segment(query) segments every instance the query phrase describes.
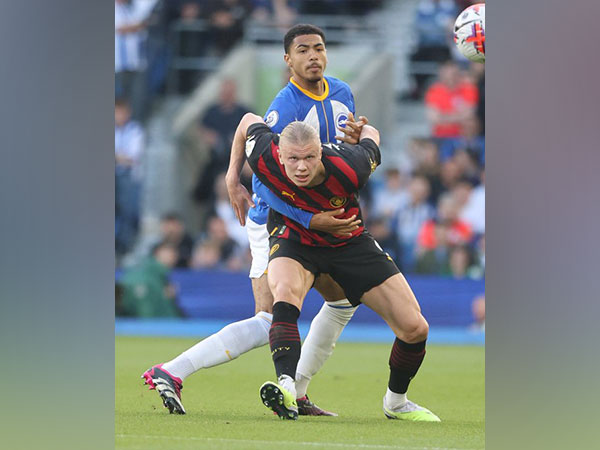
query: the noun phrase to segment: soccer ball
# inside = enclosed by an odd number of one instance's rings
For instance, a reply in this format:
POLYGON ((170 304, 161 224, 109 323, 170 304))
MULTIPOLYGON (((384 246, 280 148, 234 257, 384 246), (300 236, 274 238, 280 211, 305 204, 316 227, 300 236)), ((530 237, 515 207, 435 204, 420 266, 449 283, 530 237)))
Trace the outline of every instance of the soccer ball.
POLYGON ((470 60, 476 62, 485 62, 485 3, 479 3, 470 6, 463 11, 456 19, 454 27, 454 41, 461 54, 470 60))

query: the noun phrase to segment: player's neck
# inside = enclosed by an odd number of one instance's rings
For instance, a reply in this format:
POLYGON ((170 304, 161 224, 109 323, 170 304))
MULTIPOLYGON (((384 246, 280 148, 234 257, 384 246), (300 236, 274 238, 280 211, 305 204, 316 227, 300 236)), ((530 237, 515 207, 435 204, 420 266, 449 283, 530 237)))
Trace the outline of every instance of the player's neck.
POLYGON ((323 79, 315 81, 310 81, 296 76, 292 76, 294 82, 298 84, 302 88, 307 91, 317 96, 322 96, 325 91, 325 84, 323 79))

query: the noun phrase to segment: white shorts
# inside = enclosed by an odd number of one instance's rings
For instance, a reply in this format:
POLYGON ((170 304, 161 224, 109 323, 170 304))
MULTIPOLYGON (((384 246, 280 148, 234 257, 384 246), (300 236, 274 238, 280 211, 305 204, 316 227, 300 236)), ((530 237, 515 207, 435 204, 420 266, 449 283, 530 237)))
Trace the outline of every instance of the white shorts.
POLYGON ((249 276, 251 278, 259 278, 266 272, 269 258, 269 235, 266 224, 262 225, 257 224, 248 217, 247 216, 246 227, 251 253, 252 261, 249 276))

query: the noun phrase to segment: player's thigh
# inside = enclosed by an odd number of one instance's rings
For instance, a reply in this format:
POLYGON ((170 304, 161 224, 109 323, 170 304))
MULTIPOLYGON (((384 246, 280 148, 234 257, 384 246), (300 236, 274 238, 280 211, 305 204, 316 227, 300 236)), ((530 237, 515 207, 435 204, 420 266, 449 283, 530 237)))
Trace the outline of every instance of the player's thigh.
POLYGON ((329 274, 321 274, 316 278, 314 286, 317 291, 321 294, 326 301, 336 301, 347 298, 345 292, 338 283, 333 280, 329 274))
POLYGON ((273 301, 273 297, 270 290, 268 282, 268 278, 266 272, 263 275, 257 278, 251 278, 252 287, 255 303, 255 314, 262 311, 270 313, 272 312, 273 301))
POLYGON ((268 279, 270 288, 274 298, 274 302, 283 301, 290 303, 301 309, 303 301, 314 281, 314 275, 299 262, 289 257, 278 257, 271 260, 268 267, 268 279))
POLYGON ((379 285, 372 288, 363 295, 361 301, 376 312, 385 320, 395 333, 397 337, 407 342, 419 342, 426 339, 428 331, 428 325, 425 319, 421 313, 421 309, 415 296, 407 281, 401 273, 397 273, 389 278, 379 285))

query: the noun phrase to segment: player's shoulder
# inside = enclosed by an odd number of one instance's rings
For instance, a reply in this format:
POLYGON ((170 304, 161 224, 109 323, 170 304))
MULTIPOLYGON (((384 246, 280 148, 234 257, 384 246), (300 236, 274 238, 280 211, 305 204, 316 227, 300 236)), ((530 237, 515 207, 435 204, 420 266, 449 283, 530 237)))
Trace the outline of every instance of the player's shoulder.
POLYGON ((279 104, 286 104, 288 101, 297 97, 297 92, 292 83, 288 82, 277 94, 273 100, 272 104, 278 103, 279 104))
POLYGON ((247 135, 247 140, 251 140, 259 136, 270 134, 274 134, 271 129, 268 125, 262 122, 258 122, 253 124, 248 127, 246 135, 247 135))
POLYGON ((299 104, 297 94, 289 82, 285 87, 280 90, 271 103, 264 117, 265 122, 271 127, 274 127, 279 121, 283 117, 284 122, 290 122, 289 118, 297 116, 296 110, 299 104))
POLYGON ((326 76, 325 78, 329 86, 330 95, 337 93, 351 93, 352 92, 349 84, 344 81, 334 77, 326 76))

